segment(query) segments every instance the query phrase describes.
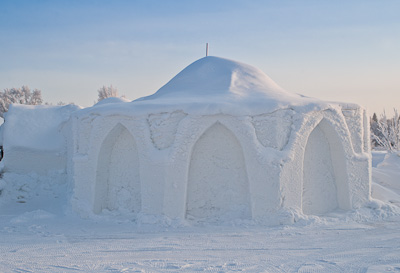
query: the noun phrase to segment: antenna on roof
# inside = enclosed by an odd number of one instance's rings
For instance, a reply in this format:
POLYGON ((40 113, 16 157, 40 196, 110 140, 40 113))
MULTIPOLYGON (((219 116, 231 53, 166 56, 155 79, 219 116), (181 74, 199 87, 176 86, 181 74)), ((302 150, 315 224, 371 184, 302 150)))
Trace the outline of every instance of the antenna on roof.
POLYGON ((208 55, 208 43, 206 43, 206 58, 208 55))

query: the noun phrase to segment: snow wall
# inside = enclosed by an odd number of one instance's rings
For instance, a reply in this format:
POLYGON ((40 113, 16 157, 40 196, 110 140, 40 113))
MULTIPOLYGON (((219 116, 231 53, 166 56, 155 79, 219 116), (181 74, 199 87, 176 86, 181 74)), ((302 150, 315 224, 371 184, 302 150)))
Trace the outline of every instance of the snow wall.
POLYGON ((70 128, 68 128, 68 121, 72 112, 79 110, 81 108, 75 105, 57 106, 39 106, 17 105, 11 105, 8 111, 5 115, 5 122, 2 126, 2 139, 4 154, 3 164, 5 172, 16 173, 36 173, 40 175, 46 175, 50 172, 58 170, 66 174, 67 162, 67 141, 71 139, 70 128))
POLYGON ((105 211, 137 217, 137 213, 184 219, 216 222, 237 219, 249 219, 268 224, 274 224, 293 221, 293 212, 315 215, 321 215, 337 209, 349 210, 360 207, 369 199, 371 169, 369 139, 365 111, 356 105, 337 105, 328 109, 315 110, 290 108, 256 115, 235 116, 231 114, 193 114, 183 109, 178 109, 147 113, 138 112, 134 115, 117 115, 94 109, 89 112, 76 114, 71 121, 74 134, 73 139, 71 165, 71 181, 74 185, 73 207, 84 216, 105 211))

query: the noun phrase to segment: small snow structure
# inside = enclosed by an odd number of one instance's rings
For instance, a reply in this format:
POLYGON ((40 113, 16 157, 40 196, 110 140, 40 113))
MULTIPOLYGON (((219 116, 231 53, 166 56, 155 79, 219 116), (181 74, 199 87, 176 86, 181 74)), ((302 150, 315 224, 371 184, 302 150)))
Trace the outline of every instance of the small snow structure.
POLYGON ((70 127, 68 127, 71 114, 81 108, 72 104, 64 106, 54 106, 40 105, 36 106, 13 104, 5 115, 5 122, 1 127, 1 136, 4 154, 3 164, 4 172, 20 174, 24 174, 35 173, 41 175, 47 175, 53 171, 65 173, 67 168, 67 153, 68 141, 72 140, 70 127))
MULTIPOLYGON (((231 60, 208 56, 189 65, 154 94, 131 102, 115 101, 100 103, 92 107, 72 112, 67 126, 69 133, 65 134, 66 153, 61 153, 67 162, 66 173, 73 192, 71 200, 73 208, 84 217, 96 214, 104 215, 123 215, 139 220, 164 218, 202 222, 251 221, 271 225, 294 222, 298 214, 321 215, 338 210, 349 210, 361 207, 370 199, 371 163, 369 140, 369 122, 365 111, 359 105, 326 102, 289 92, 280 87, 259 69, 231 60)), ((7 130, 3 130, 6 162, 8 157, 7 142, 7 130)), ((50 146, 58 147, 58 141, 50 146)))

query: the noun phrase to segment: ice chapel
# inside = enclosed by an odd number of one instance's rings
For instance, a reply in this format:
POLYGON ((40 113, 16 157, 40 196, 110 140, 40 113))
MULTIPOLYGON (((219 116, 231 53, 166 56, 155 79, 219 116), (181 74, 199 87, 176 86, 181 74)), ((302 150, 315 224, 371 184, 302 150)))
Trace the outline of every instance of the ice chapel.
POLYGON ((236 61, 210 56, 198 60, 188 66, 152 95, 130 102, 107 100, 93 107, 72 111, 67 125, 65 163, 67 179, 73 188, 72 207, 82 215, 112 213, 137 217, 141 215, 163 216, 172 219, 183 219, 203 221, 248 220, 267 222, 279 215, 285 215, 290 218, 291 212, 309 215, 321 215, 338 210, 350 210, 362 206, 370 197, 371 168, 369 130, 369 123, 365 110, 356 104, 326 102, 289 92, 281 88, 259 69, 236 61))

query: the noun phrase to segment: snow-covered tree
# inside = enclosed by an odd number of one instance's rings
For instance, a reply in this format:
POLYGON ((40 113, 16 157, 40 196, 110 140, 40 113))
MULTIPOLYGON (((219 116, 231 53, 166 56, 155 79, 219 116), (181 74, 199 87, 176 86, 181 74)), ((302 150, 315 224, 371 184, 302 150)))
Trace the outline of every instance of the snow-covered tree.
POLYGON ((43 101, 41 95, 41 90, 35 89, 32 92, 28 86, 22 86, 22 88, 18 88, 4 89, 4 91, 0 93, 0 117, 4 118, 4 113, 7 112, 10 104, 19 104, 36 105, 40 105, 43 101))
POLYGON ((394 108, 394 117, 391 119, 387 118, 385 110, 381 117, 377 122, 373 118, 371 121, 371 139, 375 145, 380 146, 385 149, 389 151, 396 151, 400 150, 400 117, 397 110, 394 108))
POLYGON ((377 147, 379 146, 377 142, 372 135, 379 136, 381 135, 379 131, 378 130, 378 119, 376 113, 373 113, 372 119, 371 117, 370 120, 370 124, 371 140, 371 144, 373 148, 377 147))
POLYGON ((374 122, 378 122, 378 119, 376 113, 373 113, 372 120, 374 122))
POLYGON ((111 85, 108 87, 104 86, 99 89, 98 92, 98 102, 106 98, 113 97, 118 97, 118 90, 111 85))

